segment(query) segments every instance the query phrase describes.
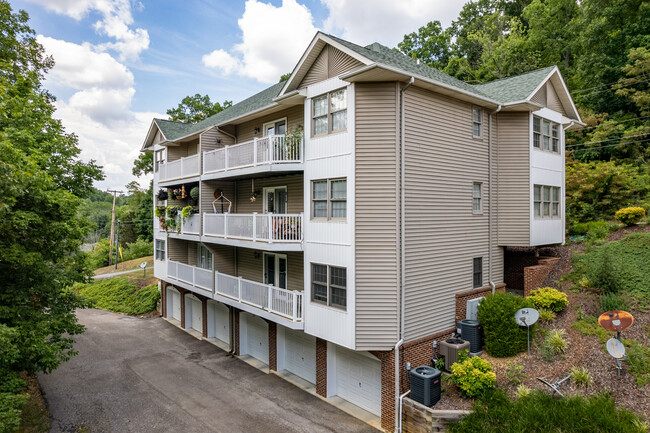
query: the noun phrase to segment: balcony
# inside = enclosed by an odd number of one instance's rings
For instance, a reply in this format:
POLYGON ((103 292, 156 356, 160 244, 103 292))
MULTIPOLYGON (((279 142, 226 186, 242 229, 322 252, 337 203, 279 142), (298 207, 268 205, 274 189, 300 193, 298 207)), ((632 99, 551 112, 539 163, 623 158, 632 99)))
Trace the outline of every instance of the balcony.
POLYGON ((158 178, 158 182, 164 182, 190 178, 200 176, 200 154, 190 156, 181 158, 181 159, 165 163, 159 165, 157 174, 158 178))
POLYGON ((256 213, 248 214, 233 214, 229 213, 217 214, 203 213, 203 240, 208 241, 212 238, 216 238, 231 242, 222 242, 236 246, 253 247, 250 243, 263 243, 268 247, 272 246, 276 248, 264 248, 271 250, 277 250, 298 251, 302 250, 303 230, 303 214, 260 214, 256 213))
MULTIPOLYGON (((201 218, 200 214, 192 214, 183 221, 179 215, 176 218, 177 229, 176 230, 169 228, 169 235, 175 235, 181 237, 181 238, 185 236, 180 236, 181 235, 197 236, 201 234, 201 218)), ((162 226, 159 219, 155 218, 154 230, 158 230, 161 232, 167 231, 162 226)))
POLYGON ((181 286, 216 300, 236 307, 295 329, 303 329, 303 292, 279 288, 271 285, 256 282, 214 271, 204 269, 169 260, 167 260, 167 279, 179 282, 181 286))
POLYGON ((266 137, 256 138, 254 140, 217 149, 203 154, 203 175, 207 178, 217 178, 229 175, 243 175, 266 171, 289 171, 302 170, 303 156, 303 138, 283 135, 271 135, 266 137), (228 173, 236 169, 237 173, 228 173))

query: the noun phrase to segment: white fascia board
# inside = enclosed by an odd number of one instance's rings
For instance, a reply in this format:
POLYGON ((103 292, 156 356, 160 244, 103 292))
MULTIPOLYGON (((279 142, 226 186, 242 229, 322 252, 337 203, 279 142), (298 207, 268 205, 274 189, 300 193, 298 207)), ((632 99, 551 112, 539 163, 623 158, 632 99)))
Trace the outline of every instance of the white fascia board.
POLYGON ((155 119, 152 119, 152 121, 149 128, 144 141, 141 147, 140 152, 148 152, 152 151, 147 149, 151 146, 146 145, 152 133, 152 132, 154 125, 155 125, 157 129, 162 133, 160 134, 164 136, 164 135, 160 129, 155 119))
POLYGON ((565 94, 571 105, 571 109, 575 118, 570 119, 578 124, 584 125, 577 109, 570 94, 559 69, 556 65, 549 73, 531 93, 526 100, 529 101, 553 76, 553 75, 557 74, 563 90, 565 94))

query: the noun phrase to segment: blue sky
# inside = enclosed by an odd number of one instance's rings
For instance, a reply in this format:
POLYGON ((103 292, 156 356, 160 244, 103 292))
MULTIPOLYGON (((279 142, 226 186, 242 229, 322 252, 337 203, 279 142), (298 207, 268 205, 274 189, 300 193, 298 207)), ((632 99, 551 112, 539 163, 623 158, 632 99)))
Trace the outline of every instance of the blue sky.
MULTIPOLYGON (((177 105, 183 97, 194 93, 208 94, 213 101, 231 100, 237 102, 277 82, 281 74, 291 71, 318 29, 363 45, 377 41, 393 48, 408 33, 436 18, 447 27, 462 8, 464 0, 288 0, 259 1, 191 0, 10 0, 13 9, 25 9, 31 17, 30 24, 48 53, 54 56, 56 65, 48 75, 46 87, 57 96, 57 115, 69 131, 78 134, 83 159, 96 159, 105 168, 106 180, 96 183, 98 188, 122 188, 133 179, 131 165, 138 152, 153 117, 165 117, 165 111, 177 105)), ((149 179, 139 179, 144 186, 149 179)))

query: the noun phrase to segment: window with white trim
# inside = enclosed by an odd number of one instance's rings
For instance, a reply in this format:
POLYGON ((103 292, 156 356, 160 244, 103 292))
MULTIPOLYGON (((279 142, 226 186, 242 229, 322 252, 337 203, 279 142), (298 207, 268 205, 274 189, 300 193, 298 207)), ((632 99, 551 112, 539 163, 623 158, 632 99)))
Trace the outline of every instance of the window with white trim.
POLYGON ((473 190, 472 194, 473 202, 472 207, 473 205, 473 213, 478 214, 482 213, 482 183, 474 182, 473 185, 473 190))
POLYGON ((312 301, 325 304, 329 306, 346 309, 347 303, 347 269, 344 268, 311 263, 312 297, 312 301))
POLYGON ((346 219, 347 213, 347 182, 346 178, 338 179, 325 179, 312 181, 312 219, 346 219))
POLYGON ((200 244, 197 247, 197 261, 198 267, 203 269, 212 270, 213 258, 212 254, 204 245, 200 244))
POLYGON ((165 241, 163 240, 156 240, 155 243, 155 259, 158 260, 165 260, 165 241))
POLYGON ((473 107, 473 136, 476 137, 481 137, 482 125, 482 109, 478 107, 473 107))
POLYGON ((560 194, 561 188, 557 187, 541 185, 534 185, 534 218, 560 218, 560 194))
POLYGON ((341 89, 312 99, 312 136, 324 135, 348 129, 347 128, 347 94, 346 89, 341 89))
POLYGON ((560 132, 559 125, 544 119, 537 117, 533 117, 533 147, 538 149, 555 153, 560 153, 560 147, 559 143, 560 139, 560 132))
POLYGON ((478 288, 482 287, 483 279, 483 267, 482 256, 477 258, 473 258, 473 288, 478 288))
POLYGON ((164 155, 165 149, 160 149, 162 150, 155 151, 154 154, 155 163, 154 164, 154 168, 155 172, 159 172, 159 166, 165 162, 165 153, 164 155))

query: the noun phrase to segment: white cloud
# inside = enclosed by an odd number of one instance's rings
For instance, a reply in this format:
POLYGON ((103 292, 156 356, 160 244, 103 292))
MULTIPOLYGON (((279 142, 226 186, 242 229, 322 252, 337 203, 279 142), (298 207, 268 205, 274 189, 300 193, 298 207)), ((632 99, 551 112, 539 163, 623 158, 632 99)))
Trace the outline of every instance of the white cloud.
POLYGON ((450 0, 446 1, 420 0, 321 0, 329 10, 329 15, 324 22, 324 28, 327 33, 340 34, 342 38, 360 45, 366 45, 376 41, 391 47, 395 46, 402 41, 404 35, 415 31, 430 21, 436 20, 441 21, 443 27, 449 26, 452 20, 457 17, 466 0, 450 0))
POLYGON ((318 29, 313 26, 313 18, 308 8, 294 0, 283 0, 282 5, 278 7, 253 0, 246 0, 244 15, 237 21, 242 33, 242 42, 233 46, 229 51, 218 49, 202 57, 205 66, 216 69, 225 75, 233 73, 253 78, 264 83, 276 83, 281 75, 291 71, 318 29))
MULTIPOLYGON (((119 54, 120 60, 136 60, 140 53, 148 48, 150 42, 147 30, 141 28, 131 29, 130 27, 134 22, 130 0, 27 0, 39 4, 56 13, 69 16, 77 20, 82 19, 89 11, 98 11, 102 17, 94 24, 94 28, 99 34, 114 38, 116 42, 109 42, 96 46, 96 50, 113 50, 119 54)), ((141 10, 142 2, 135 6, 141 10)))

